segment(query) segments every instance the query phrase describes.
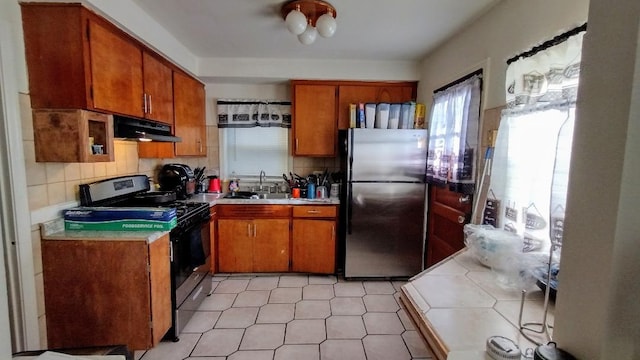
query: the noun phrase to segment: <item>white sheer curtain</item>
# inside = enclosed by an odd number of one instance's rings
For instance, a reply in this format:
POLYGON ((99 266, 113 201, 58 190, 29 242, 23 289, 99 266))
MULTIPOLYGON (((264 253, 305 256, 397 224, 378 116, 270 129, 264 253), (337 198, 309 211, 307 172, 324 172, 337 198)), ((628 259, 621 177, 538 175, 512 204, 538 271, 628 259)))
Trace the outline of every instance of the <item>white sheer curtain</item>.
POLYGON ((478 134, 481 84, 481 75, 475 75, 440 92, 435 93, 429 122, 429 141, 427 165, 427 182, 436 185, 448 185, 450 190, 467 194, 473 194, 475 190, 475 163, 476 159, 478 134))
POLYGON ((503 111, 494 152, 489 197, 499 207, 494 226, 519 234, 525 239, 525 250, 547 247, 552 239, 559 245, 562 240, 562 229, 566 199, 575 112, 575 104, 579 77, 582 37, 584 33, 580 33, 559 44, 513 63, 507 69, 507 109, 503 111))

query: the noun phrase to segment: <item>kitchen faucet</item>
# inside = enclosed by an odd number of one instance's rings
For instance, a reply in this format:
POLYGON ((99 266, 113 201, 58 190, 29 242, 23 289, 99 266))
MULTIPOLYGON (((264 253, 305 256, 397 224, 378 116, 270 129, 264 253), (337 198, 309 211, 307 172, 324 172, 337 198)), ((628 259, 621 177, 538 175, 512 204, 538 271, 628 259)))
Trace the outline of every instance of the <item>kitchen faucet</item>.
POLYGON ((261 170, 259 176, 259 189, 262 190, 263 190, 263 180, 267 179, 266 178, 266 174, 264 170, 261 170))

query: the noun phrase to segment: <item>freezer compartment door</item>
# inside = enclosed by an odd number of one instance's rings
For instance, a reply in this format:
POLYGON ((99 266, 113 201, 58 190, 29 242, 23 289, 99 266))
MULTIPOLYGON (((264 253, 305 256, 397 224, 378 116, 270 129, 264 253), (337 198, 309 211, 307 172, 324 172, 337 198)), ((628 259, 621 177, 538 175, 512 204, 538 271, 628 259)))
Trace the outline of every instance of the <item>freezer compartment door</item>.
POLYGON ((351 202, 348 204, 346 224, 345 249, 345 277, 410 277, 422 271, 424 243, 425 184, 408 183, 354 183, 349 185, 351 202))
POLYGON ((424 182, 426 171, 427 137, 427 130, 387 129, 350 129, 351 137, 348 144, 351 148, 349 152, 350 158, 351 181, 414 182, 424 182))

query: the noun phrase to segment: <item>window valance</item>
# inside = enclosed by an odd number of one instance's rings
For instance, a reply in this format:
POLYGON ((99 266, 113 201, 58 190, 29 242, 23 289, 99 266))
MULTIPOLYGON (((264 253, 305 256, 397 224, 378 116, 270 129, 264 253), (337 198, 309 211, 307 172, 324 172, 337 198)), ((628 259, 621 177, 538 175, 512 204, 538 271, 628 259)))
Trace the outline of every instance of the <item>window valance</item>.
POLYGON ((291 101, 269 101, 250 99, 217 99, 218 125, 219 128, 239 128, 262 127, 274 127, 291 128, 291 101))

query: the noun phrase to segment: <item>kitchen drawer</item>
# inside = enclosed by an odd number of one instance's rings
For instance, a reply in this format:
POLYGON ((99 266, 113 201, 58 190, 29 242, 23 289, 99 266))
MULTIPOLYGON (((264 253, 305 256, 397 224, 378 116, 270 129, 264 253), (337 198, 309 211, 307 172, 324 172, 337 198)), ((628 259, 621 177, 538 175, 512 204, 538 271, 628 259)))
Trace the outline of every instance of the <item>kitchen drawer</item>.
POLYGON ((335 218, 337 213, 337 207, 335 206, 320 205, 314 206, 303 206, 293 206, 293 218, 335 218))
POLYGON ((217 205, 217 214, 218 218, 232 217, 233 218, 290 218, 290 206, 286 205, 255 205, 217 205))

